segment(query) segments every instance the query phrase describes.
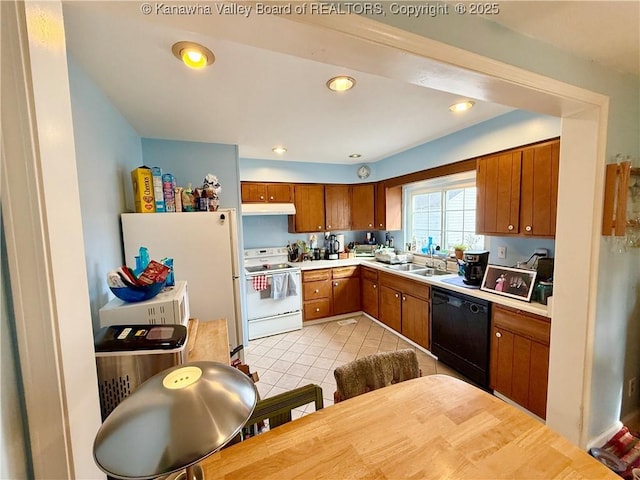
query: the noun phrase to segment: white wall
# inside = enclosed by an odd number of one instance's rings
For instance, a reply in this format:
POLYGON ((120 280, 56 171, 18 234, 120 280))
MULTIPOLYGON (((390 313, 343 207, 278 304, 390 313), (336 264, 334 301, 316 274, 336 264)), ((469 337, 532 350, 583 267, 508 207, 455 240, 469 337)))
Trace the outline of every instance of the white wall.
POLYGON ((23 393, 20 387, 19 370, 15 328, 15 320, 11 303, 11 295, 9 281, 9 271, 3 225, 0 240, 0 385, 0 403, 2 407, 0 411, 0 479, 20 479, 27 478, 27 471, 32 475, 30 458, 26 454, 28 444, 23 399, 23 393))
POLYGON ((95 333, 99 327, 98 310, 113 297, 106 283, 106 276, 109 271, 122 265, 124 257, 120 240, 120 215, 134 204, 130 171, 143 163, 140 137, 116 109, 105 95, 68 54, 69 84, 70 89, 80 202, 92 323, 95 333))

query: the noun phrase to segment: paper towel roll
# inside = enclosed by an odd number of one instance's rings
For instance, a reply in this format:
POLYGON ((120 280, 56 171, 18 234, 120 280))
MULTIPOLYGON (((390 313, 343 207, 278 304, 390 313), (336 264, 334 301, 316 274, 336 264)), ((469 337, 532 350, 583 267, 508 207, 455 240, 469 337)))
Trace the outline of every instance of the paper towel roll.
POLYGON ((338 252, 344 252, 345 248, 345 241, 344 236, 343 234, 339 234, 335 236, 338 243, 339 243, 338 252))

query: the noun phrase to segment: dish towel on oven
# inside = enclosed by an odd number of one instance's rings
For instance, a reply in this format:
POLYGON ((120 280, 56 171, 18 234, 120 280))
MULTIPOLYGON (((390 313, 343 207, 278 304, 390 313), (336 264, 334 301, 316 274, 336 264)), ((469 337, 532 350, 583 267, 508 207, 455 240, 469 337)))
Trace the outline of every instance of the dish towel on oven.
POLYGON ((265 275, 257 275, 252 278, 252 285, 255 291, 262 291, 266 289, 268 285, 267 284, 267 276, 265 275))
POLYGON ((278 274, 273 274, 271 284, 271 299, 282 299, 288 296, 294 296, 298 294, 298 288, 295 275, 291 273, 282 273, 278 274))
POLYGON ((294 296, 298 294, 297 288, 296 277, 294 274, 290 273, 288 275, 288 281, 287 296, 294 296))
POLYGON ((288 273, 282 273, 280 274, 273 274, 271 284, 271 298, 276 300, 285 298, 287 296, 288 288, 288 273))

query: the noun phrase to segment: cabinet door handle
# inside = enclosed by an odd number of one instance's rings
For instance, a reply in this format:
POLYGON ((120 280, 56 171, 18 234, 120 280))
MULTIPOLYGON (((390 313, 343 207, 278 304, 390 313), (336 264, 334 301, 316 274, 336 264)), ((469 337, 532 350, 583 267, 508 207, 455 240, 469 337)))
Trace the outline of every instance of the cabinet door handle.
POLYGON ((371 227, 372 227, 372 226, 371 222, 368 226, 371 227))
POLYGON ((532 231, 532 227, 528 225, 525 228, 525 229, 527 232, 531 232, 532 231))
POLYGON ((502 334, 500 332, 496 332, 495 335, 497 338, 501 338, 502 334))
POLYGON ((272 196, 270 196, 270 200, 273 200, 275 198, 272 196))
POLYGON ((403 301, 406 301, 406 296, 403 296, 402 300, 403 298, 403 301))
POLYGON ((337 281, 335 284, 334 282, 334 286, 336 286, 336 288, 339 284, 337 281))
POLYGON ((381 223, 378 225, 381 227, 384 225, 381 223))
POLYGON ((320 312, 320 308, 318 306, 316 309, 316 312, 320 312))
POLYGON ((397 292, 395 295, 395 298, 399 298, 399 294, 397 292))
POLYGON ((331 229, 331 225, 327 225, 327 230, 330 230, 331 229))
POLYGON ((322 227, 320 226, 318 226, 318 230, 322 230, 322 227))
POLYGON ((508 230, 510 231, 514 230, 514 226, 510 224, 509 226, 508 224, 508 230))
POLYGON ((375 284, 373 284, 373 288, 376 289, 377 287, 377 285, 375 284))
POLYGON ((314 293, 319 293, 319 289, 315 289, 314 293))

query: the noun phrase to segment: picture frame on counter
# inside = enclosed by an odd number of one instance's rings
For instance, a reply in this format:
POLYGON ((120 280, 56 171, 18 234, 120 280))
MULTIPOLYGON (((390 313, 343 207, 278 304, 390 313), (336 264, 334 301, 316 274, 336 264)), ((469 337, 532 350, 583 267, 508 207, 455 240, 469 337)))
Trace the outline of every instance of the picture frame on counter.
POLYGON ((534 288, 537 274, 535 270, 517 268, 494 265, 487 265, 481 285, 480 289, 489 292, 524 301, 530 302, 534 288))

